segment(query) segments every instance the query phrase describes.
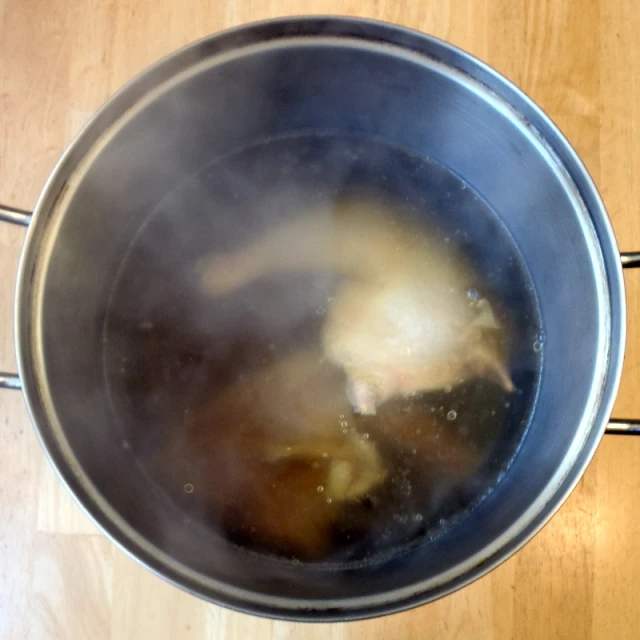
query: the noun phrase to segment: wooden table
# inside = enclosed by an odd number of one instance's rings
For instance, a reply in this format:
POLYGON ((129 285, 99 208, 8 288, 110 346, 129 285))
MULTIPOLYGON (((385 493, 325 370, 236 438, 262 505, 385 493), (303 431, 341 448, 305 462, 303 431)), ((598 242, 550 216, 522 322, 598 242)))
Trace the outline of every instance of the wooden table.
MULTIPOLYGON (((478 582, 438 602, 410 612, 367 622, 322 626, 265 621, 205 604, 179 591, 142 569, 97 532, 66 494, 46 462, 30 424, 20 392, 1 391, 0 396, 0 639, 5 640, 65 638, 98 640, 212 638, 223 640, 314 638, 402 640, 417 638, 458 639, 639 639, 640 617, 636 586, 640 580, 640 438, 607 436, 576 491, 548 526, 516 556, 478 582)), ((64 147, 94 110, 128 79, 161 56, 206 34, 251 20, 285 15, 336 12, 397 22, 442 37, 487 61, 529 93, 561 127, 587 164, 608 206, 622 250, 640 250, 640 2, 629 0, 296 0, 0 0, 0 202, 30 208, 64 147)), ((23 230, 0 224, 0 369, 14 368, 12 328, 13 289, 23 230)), ((629 338, 625 370, 615 416, 640 417, 640 272, 628 274, 629 338)))

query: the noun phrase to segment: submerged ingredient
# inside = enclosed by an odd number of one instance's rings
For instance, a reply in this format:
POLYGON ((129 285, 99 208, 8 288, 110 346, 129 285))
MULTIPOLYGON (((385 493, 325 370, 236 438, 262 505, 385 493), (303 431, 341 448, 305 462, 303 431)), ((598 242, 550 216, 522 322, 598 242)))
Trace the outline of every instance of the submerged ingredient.
POLYGON ((200 264, 203 285, 210 294, 222 296, 272 273, 296 271, 335 271, 343 278, 340 287, 328 307, 322 337, 324 353, 329 360, 344 370, 347 377, 347 395, 355 412, 374 416, 379 406, 392 398, 456 386, 475 377, 490 379, 512 392, 513 387, 500 337, 502 330, 487 299, 469 299, 468 291, 476 291, 477 278, 463 258, 439 245, 437 241, 377 204, 350 200, 341 202, 285 223, 274 231, 231 253, 206 257, 200 264))

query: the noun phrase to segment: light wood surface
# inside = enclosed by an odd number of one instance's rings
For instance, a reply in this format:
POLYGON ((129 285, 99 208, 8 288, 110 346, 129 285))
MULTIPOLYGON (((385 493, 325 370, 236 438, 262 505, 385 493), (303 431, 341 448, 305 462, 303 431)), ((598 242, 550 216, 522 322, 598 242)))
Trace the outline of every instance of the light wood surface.
MULTIPOLYGON (((548 526, 518 554, 483 579, 449 597, 410 612, 366 622, 325 626, 265 621, 205 604, 171 587, 135 564, 96 531, 61 487, 43 455, 30 424, 20 392, 1 391, 0 396, 0 639, 5 640, 50 639, 267 639, 401 640, 423 638, 460 640, 595 639, 640 639, 640 614, 636 586, 640 580, 640 438, 606 437, 577 490, 548 526)), ((229 0, 0 0, 0 202, 30 208, 64 147, 91 113, 128 79, 164 54, 216 30, 256 19, 295 14, 339 13, 390 20, 439 36, 475 54, 516 82, 552 116, 580 153, 601 190, 623 250, 640 250, 640 3, 633 0, 229 0)), ((0 224, 0 369, 13 369, 12 298, 23 230, 0 224)), ((628 274, 629 343, 623 380, 615 415, 640 418, 640 274, 628 274)))

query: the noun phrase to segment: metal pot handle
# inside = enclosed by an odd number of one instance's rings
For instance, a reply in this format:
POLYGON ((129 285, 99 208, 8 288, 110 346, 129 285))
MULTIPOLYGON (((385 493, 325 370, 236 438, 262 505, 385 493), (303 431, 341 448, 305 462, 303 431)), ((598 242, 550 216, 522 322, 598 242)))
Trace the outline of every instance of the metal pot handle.
POLYGON ((31 220, 32 214, 31 212, 24 210, 6 206, 0 204, 0 221, 4 221, 23 226, 29 226, 31 220))
MULTIPOLYGON (((28 211, 11 207, 0 205, 0 221, 3 221, 27 227, 30 223, 32 214, 28 211)), ((607 426, 606 433, 617 434, 636 435, 640 435, 640 420, 611 420, 607 426)), ((0 388, 17 389, 21 389, 22 385, 19 376, 16 374, 0 372, 0 388)), ((621 263, 624 268, 640 268, 640 252, 629 252, 627 253, 621 253, 621 263)))
POLYGON ((636 268, 640 267, 640 252, 622 252, 621 255, 621 261, 623 268, 636 268))
MULTIPOLYGON (((611 419, 605 433, 619 435, 640 435, 640 420, 611 419)), ((640 268, 640 252, 623 252, 621 255, 621 263, 624 269, 640 268)))
POLYGON ((17 374, 13 374, 2 372, 0 372, 0 389, 4 388, 9 389, 16 389, 21 390, 22 388, 21 380, 17 374))
MULTIPOLYGON (((11 207, 0 205, 0 221, 3 221, 26 227, 30 224, 32 214, 28 211, 11 207)), ((17 389, 22 389, 21 380, 17 374, 0 372, 0 388, 17 389)))

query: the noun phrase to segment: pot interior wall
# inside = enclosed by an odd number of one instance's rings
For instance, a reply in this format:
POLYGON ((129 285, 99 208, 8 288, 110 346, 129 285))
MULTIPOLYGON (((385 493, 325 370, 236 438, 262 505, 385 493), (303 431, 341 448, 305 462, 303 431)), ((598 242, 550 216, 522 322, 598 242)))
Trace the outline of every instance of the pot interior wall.
POLYGON ((55 413, 53 439, 67 442, 83 472, 121 519, 156 547, 196 573, 183 580, 196 590, 218 589, 217 580, 252 592, 302 599, 356 598, 409 587, 404 597, 441 581, 441 574, 482 553, 516 523, 535 504, 542 509, 549 480, 567 473, 579 454, 602 377, 608 339, 608 300, 596 235, 567 178, 545 150, 538 136, 487 89, 436 61, 376 45, 332 39, 314 42, 295 41, 244 50, 218 64, 202 63, 123 121, 90 165, 83 180, 72 190, 65 213, 51 229, 50 251, 44 251, 37 267, 43 283, 34 311, 42 317, 37 338, 41 341, 46 380, 55 413), (185 526, 182 513, 154 487, 125 446, 106 391, 103 352, 103 331, 109 297, 119 268, 133 239, 158 203, 188 177, 217 158, 261 140, 308 131, 339 131, 383 140, 438 162, 463 178, 490 206, 516 241, 536 286, 545 337, 544 366, 531 428, 514 463, 491 496, 450 532, 387 564, 339 571, 304 570, 245 555, 202 526, 185 526))

